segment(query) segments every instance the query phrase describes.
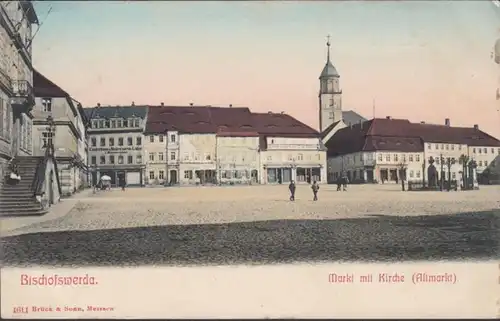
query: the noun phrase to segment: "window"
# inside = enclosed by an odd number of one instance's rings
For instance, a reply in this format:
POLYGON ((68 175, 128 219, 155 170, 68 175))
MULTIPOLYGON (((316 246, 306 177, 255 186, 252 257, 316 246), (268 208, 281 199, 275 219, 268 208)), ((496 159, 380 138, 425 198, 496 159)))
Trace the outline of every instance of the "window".
POLYGON ((137 164, 142 164, 142 155, 138 155, 137 154, 136 159, 137 164))
POLYGON ((150 161, 154 161, 155 158, 154 155, 155 157, 154 153, 149 153, 149 159, 150 161))
POLYGON ((390 161, 390 154, 386 154, 386 161, 390 161))
POLYGON ((149 138, 151 143, 152 142, 153 144, 154 140, 154 135, 150 135, 149 138))
POLYGON ((128 146, 132 146, 133 145, 133 141, 132 137, 127 137, 127 144, 128 146))
POLYGON ((432 148, 432 144, 428 144, 428 149, 431 150, 432 148))
POLYGON ((176 153, 175 152, 171 152, 170 154, 170 158, 171 160, 175 160, 176 158, 176 153))
POLYGON ((187 179, 191 179, 193 178, 193 174, 191 170, 185 170, 184 173, 184 178, 187 179))
POLYGON ((52 110, 52 99, 50 98, 42 98, 42 104, 43 112, 51 112, 52 110))
POLYGON ((487 148, 484 148, 483 151, 486 155, 487 152, 487 148))
POLYGON ((303 159, 303 154, 298 154, 297 160, 298 159, 300 161, 304 160, 303 159))
POLYGON ((154 171, 150 171, 149 174, 149 179, 154 180, 155 178, 155 172, 154 171))
POLYGON ((483 166, 482 161, 479 161, 479 166, 483 166))
POLYGON ((267 160, 270 161, 272 160, 272 156, 270 154, 268 157, 267 155, 267 160))
POLYGON ((382 161, 383 159, 383 158, 382 154, 378 154, 378 161, 382 161))
POLYGON ((158 155, 158 159, 159 161, 163 161, 164 160, 164 156, 163 152, 159 152, 158 155))
POLYGON ((414 171, 412 170, 410 170, 409 175, 410 178, 413 178, 414 176, 414 171))
POLYGON ((394 157, 394 161, 396 161, 397 163, 398 159, 398 154, 394 154, 393 157, 394 157))
POLYGON ((211 159, 211 155, 210 154, 206 154, 205 156, 205 160, 206 160, 210 161, 211 159))
POLYGON ((111 137, 109 139, 109 146, 112 147, 114 146, 114 139, 115 138, 111 137))
POLYGON ((481 154, 482 153, 482 149, 480 148, 478 148, 478 153, 481 154))
POLYGON ((450 148, 451 146, 451 150, 454 150, 455 146, 455 144, 451 144, 450 148))
POLYGON ((118 140, 118 146, 123 146, 124 145, 124 141, 123 137, 119 137, 118 140))
POLYGON ((458 149, 461 150, 462 150, 462 145, 458 145, 458 149))
POLYGON ((124 157, 121 155, 119 155, 118 158, 118 164, 123 164, 124 162, 124 157))
POLYGON ((484 166, 488 166, 488 162, 486 161, 484 161, 484 166))
POLYGON ((416 177, 419 178, 420 178, 420 171, 416 171, 416 177))
POLYGON ((473 153, 476 153, 476 149, 474 147, 473 149, 473 153))
POLYGON ((53 134, 55 133, 43 132, 42 135, 42 148, 44 148, 48 147, 48 146, 53 144, 53 134))
POLYGON ((98 121, 96 120, 92 120, 92 126, 90 127, 95 128, 99 127, 98 126, 98 121))
POLYGON ((127 162, 128 164, 132 164, 133 162, 133 156, 129 155, 128 157, 127 155, 127 162))
POLYGON ((446 144, 445 148, 446 146, 446 150, 449 150, 449 144, 446 144))
POLYGON ((100 146, 105 146, 106 145, 105 142, 106 141, 104 137, 100 138, 100 146))
POLYGON ((409 161, 412 162, 413 162, 413 156, 411 153, 409 156, 409 161))
POLYGON ((138 119, 134 119, 134 126, 132 127, 140 127, 140 120, 138 119))
POLYGON ((91 139, 91 145, 92 147, 96 147, 96 139, 97 138, 93 137, 91 139))
POLYGON ((159 142, 164 142, 164 136, 163 135, 159 135, 159 142))
POLYGON ((170 140, 173 144, 174 143, 176 142, 176 138, 175 134, 171 134, 170 136, 170 140))
POLYGON ((406 162, 406 154, 402 154, 402 161, 405 162, 406 162))
POLYGON ((115 164, 115 159, 114 155, 110 155, 109 158, 109 163, 111 164, 115 164))
POLYGON ((441 150, 444 150, 444 144, 441 144, 441 150))
POLYGON ((122 125, 122 127, 128 127, 128 120, 126 119, 124 119, 122 125))
POLYGON ((435 149, 438 150, 439 149, 439 145, 437 144, 435 144, 435 149))
POLYGON ((140 146, 141 144, 142 146, 142 136, 141 138, 140 136, 136 138, 136 145, 140 146))
POLYGON ((184 159, 185 161, 189 160, 189 154, 187 153, 184 154, 184 159))
POLYGON ((491 148, 491 153, 494 154, 494 148, 491 148))
POLYGON ((456 174, 454 171, 452 174, 452 179, 456 179, 456 174))
POLYGON ((159 172, 158 178, 159 176, 159 179, 163 180, 164 178, 164 172, 165 171, 161 170, 159 172))
POLYGON ((420 162, 420 155, 416 154, 418 155, 415 155, 415 158, 416 162, 420 162))
POLYGON ((91 164, 94 165, 98 162, 97 161, 96 156, 92 156, 91 159, 91 164))
POLYGON ((112 120, 110 121, 111 125, 111 128, 116 128, 116 120, 112 120))
POLYGON ((197 153, 196 153, 194 158, 195 160, 199 160, 200 159, 200 155, 197 153))
POLYGON ((106 163, 105 158, 105 156, 100 156, 100 164, 105 164, 106 163))

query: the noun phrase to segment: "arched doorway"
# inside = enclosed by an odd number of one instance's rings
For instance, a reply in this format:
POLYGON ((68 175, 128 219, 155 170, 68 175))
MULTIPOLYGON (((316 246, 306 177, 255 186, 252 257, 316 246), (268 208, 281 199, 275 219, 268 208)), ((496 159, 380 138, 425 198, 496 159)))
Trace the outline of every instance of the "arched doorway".
POLYGON ((170 175, 170 184, 172 185, 177 184, 177 171, 175 170, 170 170, 169 177, 170 175))

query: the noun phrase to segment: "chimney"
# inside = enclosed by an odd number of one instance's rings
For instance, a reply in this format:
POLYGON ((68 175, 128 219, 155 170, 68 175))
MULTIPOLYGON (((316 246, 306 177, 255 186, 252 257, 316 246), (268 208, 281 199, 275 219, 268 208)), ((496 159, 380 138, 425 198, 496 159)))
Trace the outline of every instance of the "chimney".
POLYGON ((445 126, 451 127, 450 126, 450 120, 451 119, 447 118, 445 120, 445 126))
POLYGON ((135 102, 133 101, 132 100, 131 106, 135 106, 135 102))
POLYGON ((284 114, 284 111, 281 111, 281 114, 284 114))
POLYGON ((164 102, 161 102, 160 105, 163 106, 164 106, 164 102))
POLYGON ((364 128, 363 127, 363 121, 361 120, 359 120, 360 129, 364 128))
POLYGON ((97 103, 97 107, 101 107, 101 104, 99 103, 97 103))
POLYGON ((229 104, 229 108, 232 108, 232 104, 229 104))
POLYGON ((268 114, 272 114, 272 111, 268 111, 268 114))
POLYGON ((425 124, 425 121, 421 121, 420 124, 425 124))
POLYGON ((190 106, 193 106, 193 103, 189 103, 190 106))
POLYGON ((388 120, 392 119, 391 116, 386 116, 386 120, 387 118, 388 120))
POLYGON ((479 130, 479 128, 478 124, 474 124, 474 126, 473 126, 475 130, 479 130))

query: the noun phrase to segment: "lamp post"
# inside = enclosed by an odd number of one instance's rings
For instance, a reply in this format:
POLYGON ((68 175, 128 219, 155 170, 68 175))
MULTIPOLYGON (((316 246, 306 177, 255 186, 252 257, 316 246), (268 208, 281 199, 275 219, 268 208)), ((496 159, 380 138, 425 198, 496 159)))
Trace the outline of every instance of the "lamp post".
POLYGON ((448 178, 447 191, 450 191, 451 187, 451 167, 454 163, 455 165, 455 159, 451 157, 447 157, 446 160, 446 162, 448 170, 448 178))
POLYGON ((53 118, 50 114, 47 118, 47 128, 46 126, 47 134, 47 147, 46 147, 50 156, 54 156, 55 152, 53 139, 54 141, 55 137, 55 123, 53 118))
POLYGON ((443 185, 444 181, 443 177, 444 169, 444 164, 445 160, 441 153, 440 158, 440 191, 444 190, 443 189, 443 185))

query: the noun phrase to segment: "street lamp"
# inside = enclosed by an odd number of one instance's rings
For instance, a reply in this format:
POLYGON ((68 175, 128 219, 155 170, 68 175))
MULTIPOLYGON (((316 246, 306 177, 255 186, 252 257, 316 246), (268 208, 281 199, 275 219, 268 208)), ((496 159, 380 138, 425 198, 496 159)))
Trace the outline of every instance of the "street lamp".
POLYGON ((54 141, 55 137, 55 123, 53 118, 50 114, 47 118, 47 128, 46 126, 47 134, 47 150, 50 156, 54 156, 55 152, 53 139, 54 141))
POLYGON ((446 160, 446 162, 448 170, 448 178, 447 191, 450 191, 451 187, 451 166, 455 164, 455 158, 449 157, 447 157, 446 160))

